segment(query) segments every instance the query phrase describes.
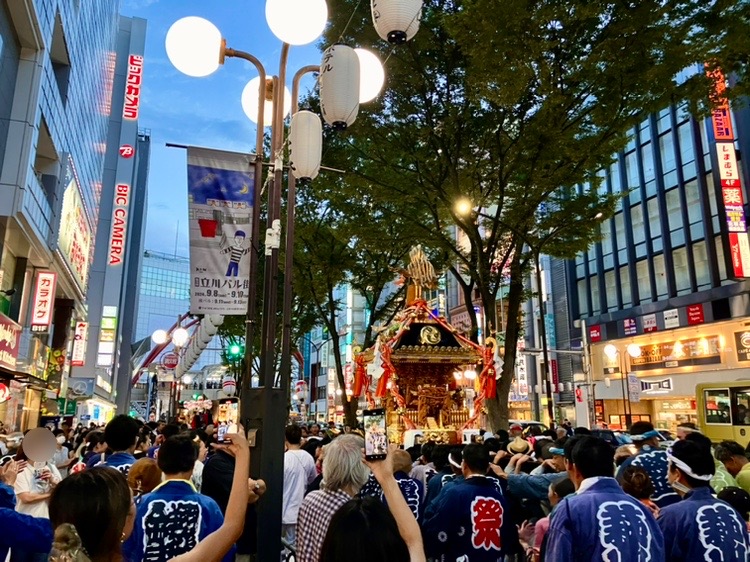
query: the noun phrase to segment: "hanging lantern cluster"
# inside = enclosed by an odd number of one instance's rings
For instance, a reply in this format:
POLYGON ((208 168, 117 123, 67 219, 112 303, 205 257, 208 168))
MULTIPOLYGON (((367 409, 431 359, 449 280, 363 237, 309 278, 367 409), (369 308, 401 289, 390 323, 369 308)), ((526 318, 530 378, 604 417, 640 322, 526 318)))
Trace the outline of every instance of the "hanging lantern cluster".
POLYGON ((371 10, 374 27, 381 38, 395 44, 402 44, 414 37, 419 28, 423 3, 422 0, 371 0, 371 10))
POLYGON ((224 320, 224 316, 220 315, 208 315, 203 318, 191 337, 183 348, 178 364, 175 370, 175 376, 179 379, 191 369, 216 333, 224 320))

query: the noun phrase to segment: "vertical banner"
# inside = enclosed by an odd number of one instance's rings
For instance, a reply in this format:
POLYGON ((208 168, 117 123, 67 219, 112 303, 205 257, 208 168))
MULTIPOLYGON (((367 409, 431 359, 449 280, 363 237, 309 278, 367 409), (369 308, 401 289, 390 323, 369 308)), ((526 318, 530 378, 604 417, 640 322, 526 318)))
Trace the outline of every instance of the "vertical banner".
POLYGON ((717 158, 721 192, 721 201, 725 216, 726 225, 724 229, 731 267, 729 277, 736 279, 750 278, 750 241, 748 237, 744 206, 743 189, 736 158, 730 108, 726 95, 726 80, 724 74, 718 69, 706 73, 715 85, 711 102, 716 106, 712 113, 712 121, 717 158))
POLYGON ((42 271, 37 274, 34 292, 34 297, 32 307, 31 330, 34 332, 48 332, 52 320, 55 298, 57 274, 53 272, 42 271))
POLYGON ((188 190, 191 286, 190 290, 191 300, 190 313, 197 314, 241 315, 246 313, 249 284, 249 256, 252 246, 250 238, 252 224, 254 169, 249 155, 191 147, 188 150, 188 190))
POLYGON ((71 356, 71 366, 76 367, 81 367, 85 365, 85 357, 88 329, 88 322, 77 321, 75 329, 73 346, 71 356))

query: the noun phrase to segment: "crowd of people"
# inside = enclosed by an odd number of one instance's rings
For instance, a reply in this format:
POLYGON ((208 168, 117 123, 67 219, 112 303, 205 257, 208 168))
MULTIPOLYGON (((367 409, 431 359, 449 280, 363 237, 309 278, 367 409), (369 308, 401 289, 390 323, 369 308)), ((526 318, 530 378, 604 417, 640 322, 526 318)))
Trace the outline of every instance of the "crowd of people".
MULTIPOLYGON (((285 430, 282 526, 283 541, 300 562, 377 562, 466 561, 470 562, 599 560, 646 561, 750 560, 750 492, 750 464, 741 445, 728 441, 714 446, 695 426, 681 425, 676 442, 664 450, 651 423, 637 422, 630 429, 634 444, 616 448, 582 428, 561 427, 545 432, 514 426, 464 446, 427 443, 404 450, 391 444, 384 460, 365 460, 363 434, 357 429, 290 424, 285 430)), ((56 447, 47 462, 27 459, 22 446, 0 466, 0 559, 13 562, 70 561, 250 561, 258 548, 256 503, 267 490, 264 481, 250 477, 248 443, 241 430, 217 444, 213 426, 195 430, 181 423, 146 424, 124 415, 115 417, 102 429, 64 426, 55 431, 56 447)))

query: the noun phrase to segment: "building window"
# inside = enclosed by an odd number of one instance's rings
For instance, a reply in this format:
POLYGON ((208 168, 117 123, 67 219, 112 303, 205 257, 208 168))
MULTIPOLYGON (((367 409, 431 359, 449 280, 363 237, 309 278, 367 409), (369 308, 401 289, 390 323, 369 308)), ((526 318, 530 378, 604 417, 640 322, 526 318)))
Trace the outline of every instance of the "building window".
POLYGON ((592 302, 592 308, 591 315, 594 316, 601 314, 601 306, 598 275, 592 275, 590 278, 590 282, 592 302))
POLYGON ((631 207, 631 222, 633 238, 633 242, 637 244, 645 242, 645 233, 644 224, 643 209, 641 204, 638 204, 631 207))
POLYGON ((653 257, 653 266, 657 295, 655 300, 665 299, 668 295, 667 273, 666 272, 664 255, 662 254, 653 257))
POLYGON ((670 131, 659 138, 660 154, 661 158, 662 170, 664 177, 664 184, 665 190, 677 186, 676 159, 675 148, 673 138, 673 133, 670 131))
POLYGON ((66 40, 64 33, 60 13, 56 16, 51 48, 49 54, 55 78, 63 105, 67 103, 67 98, 71 65, 66 40))
POLYGON ((617 281, 614 269, 605 273, 606 302, 608 310, 616 310, 618 305, 617 300, 617 281))
POLYGON ((60 171, 60 163, 58 153, 55 147, 46 122, 42 117, 39 127, 39 133, 34 164, 34 170, 38 181, 47 198, 50 205, 54 207, 60 171))
POLYGON ((702 290, 710 288, 711 284, 711 279, 707 253, 707 248, 705 240, 693 244, 693 258, 694 268, 696 276, 697 290, 702 290))
POLYGON ((651 301, 653 297, 651 290, 649 268, 646 260, 641 260, 636 263, 636 272, 638 280, 638 285, 640 296, 640 302, 651 301))
POLYGON ((613 193, 619 193, 621 190, 621 182, 620 177, 619 162, 616 162, 611 165, 610 172, 611 189, 613 193))
POLYGON ((584 317, 589 316, 588 302, 587 279, 582 279, 577 282, 578 299, 579 309, 579 314, 584 317))
POLYGON ((711 389, 704 391, 705 418, 707 423, 714 424, 731 424, 729 389, 711 389))
POLYGON ((716 250, 717 260, 719 272, 719 279, 723 282, 728 280, 728 276, 726 266, 724 251, 724 246, 721 234, 714 237, 714 242, 716 250))
POLYGON ((673 264, 673 268, 675 276, 675 287, 678 295, 682 295, 691 293, 690 278, 687 260, 687 247, 682 247, 677 249, 673 250, 672 254, 673 264))
POLYGON ((622 294, 622 304, 623 308, 627 308, 633 306, 633 301, 631 291, 631 286, 629 274, 629 265, 624 265, 619 268, 619 273, 620 283, 622 294))

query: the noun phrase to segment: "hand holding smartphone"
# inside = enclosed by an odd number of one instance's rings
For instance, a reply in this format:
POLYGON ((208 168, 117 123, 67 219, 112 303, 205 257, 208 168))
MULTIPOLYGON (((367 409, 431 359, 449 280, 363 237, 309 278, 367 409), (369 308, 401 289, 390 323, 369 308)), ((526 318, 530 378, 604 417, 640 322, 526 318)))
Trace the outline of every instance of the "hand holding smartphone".
POLYGON ((387 430, 385 419, 385 411, 382 407, 378 409, 366 410, 363 413, 363 423, 365 431, 365 457, 366 461, 381 460, 387 458, 388 448, 387 430))

